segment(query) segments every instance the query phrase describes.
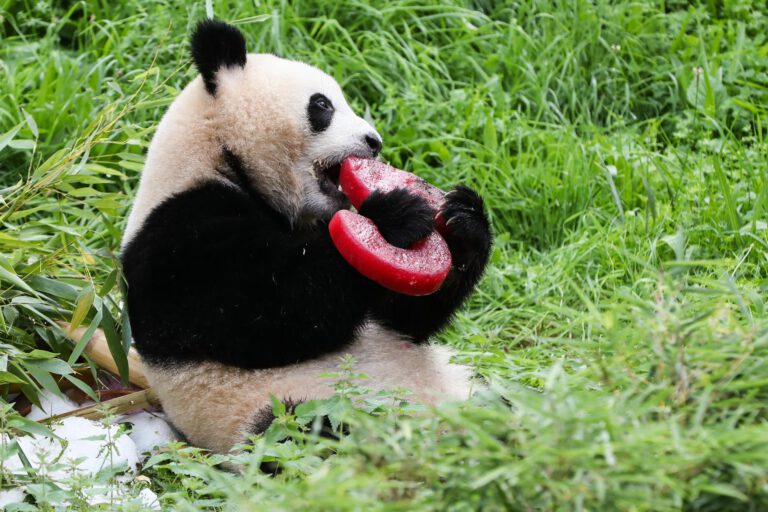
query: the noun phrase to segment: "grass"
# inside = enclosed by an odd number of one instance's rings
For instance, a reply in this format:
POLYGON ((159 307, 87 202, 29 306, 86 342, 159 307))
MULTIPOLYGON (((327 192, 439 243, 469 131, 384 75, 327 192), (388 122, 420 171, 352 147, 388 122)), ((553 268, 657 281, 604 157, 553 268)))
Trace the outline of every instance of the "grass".
MULTIPOLYGON (((311 62, 338 78, 355 108, 372 119, 385 140, 384 158, 443 187, 464 181, 483 193, 497 235, 492 263, 477 294, 438 341, 455 346, 486 382, 487 389, 468 403, 407 416, 400 395, 361 402, 352 384, 334 399, 285 416, 242 456, 243 476, 215 468, 222 459, 176 444, 152 458, 142 470, 165 507, 176 509, 483 510, 765 510, 768 506, 768 211, 768 11, 762 1, 593 1, 469 2, 259 1, 175 2, 145 1, 64 3, 0 0, 0 382, 6 404, 13 384, 32 400, 59 375, 90 392, 72 371, 90 366, 56 325, 58 319, 105 329, 117 358, 131 338, 122 310, 117 249, 153 128, 180 88, 194 76, 186 50, 190 27, 208 12, 239 24, 253 49, 311 62), (352 428, 340 441, 318 440, 301 428, 319 409, 344 419, 352 428), (262 460, 278 461, 284 471, 273 478, 258 471, 262 460), (373 415, 350 408, 350 399, 373 415)), ((0 430, 16 433, 38 429, 5 406, 0 417, 0 430)), ((44 474, 3 474, 3 486, 45 487, 44 474)), ((31 492, 26 509, 51 510, 46 493, 31 492)))

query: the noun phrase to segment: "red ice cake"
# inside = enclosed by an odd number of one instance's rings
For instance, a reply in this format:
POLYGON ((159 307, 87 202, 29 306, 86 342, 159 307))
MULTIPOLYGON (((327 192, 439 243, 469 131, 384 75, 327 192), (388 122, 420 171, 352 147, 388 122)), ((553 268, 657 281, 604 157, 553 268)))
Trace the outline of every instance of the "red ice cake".
MULTIPOLYGON (((400 248, 389 244, 379 232, 373 221, 349 210, 341 210, 336 213, 330 223, 329 228, 332 240, 344 259, 360 273, 389 289, 404 294, 417 296, 432 294, 440 288, 451 268, 451 255, 446 242, 438 232, 434 231, 408 248, 400 248)), ((355 208, 359 208, 365 199, 375 190, 385 192, 398 188, 403 188, 425 199, 432 208, 438 212, 444 200, 444 193, 417 176, 375 160, 349 157, 342 164, 339 182, 342 190, 355 208)))

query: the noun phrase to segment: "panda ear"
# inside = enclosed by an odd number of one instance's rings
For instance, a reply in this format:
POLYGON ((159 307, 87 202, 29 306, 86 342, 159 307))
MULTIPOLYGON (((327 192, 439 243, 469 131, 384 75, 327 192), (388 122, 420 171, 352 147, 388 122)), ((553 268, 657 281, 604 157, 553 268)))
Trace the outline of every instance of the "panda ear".
POLYGON ((223 67, 244 67, 246 60, 246 50, 245 39, 242 33, 234 27, 225 23, 208 18, 197 25, 191 40, 191 53, 196 66, 203 78, 206 90, 213 96, 216 91, 216 82, 215 77, 218 70, 223 67))

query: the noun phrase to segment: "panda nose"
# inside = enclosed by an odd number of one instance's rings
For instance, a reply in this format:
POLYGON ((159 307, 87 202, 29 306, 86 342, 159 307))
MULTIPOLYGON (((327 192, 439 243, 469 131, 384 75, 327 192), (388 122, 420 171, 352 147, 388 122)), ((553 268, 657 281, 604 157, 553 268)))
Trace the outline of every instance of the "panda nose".
POLYGON ((374 157, 378 155, 382 147, 382 140, 378 135, 374 134, 370 134, 365 136, 365 142, 372 152, 374 157))

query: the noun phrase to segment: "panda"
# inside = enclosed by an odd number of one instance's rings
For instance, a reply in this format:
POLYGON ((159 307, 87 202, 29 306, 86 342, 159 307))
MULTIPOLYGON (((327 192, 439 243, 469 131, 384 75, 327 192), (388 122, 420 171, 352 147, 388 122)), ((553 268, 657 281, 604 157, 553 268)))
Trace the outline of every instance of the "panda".
MULTIPOLYGON (((337 81, 312 66, 266 54, 247 54, 244 36, 234 26, 209 19, 196 25, 190 49, 199 74, 175 99, 156 129, 124 233, 120 255, 127 287, 126 297, 134 343, 144 363, 146 375, 172 424, 194 445, 222 453, 270 426, 273 396, 285 403, 330 397, 334 389, 322 374, 336 371, 343 355, 352 355, 355 370, 370 377, 363 384, 373 390, 406 388, 415 401, 427 404, 467 398, 471 391, 469 369, 451 362, 448 348, 427 344, 429 337, 443 328, 476 285, 488 260, 493 235, 480 196, 462 185, 449 192, 441 211, 454 264, 443 287, 431 296, 409 297, 388 291, 351 268, 331 243, 327 225, 334 212, 351 206, 337 187, 341 161, 348 156, 376 158, 383 145, 378 131, 351 110, 337 81)), ((399 189, 371 195, 358 210, 373 220, 387 241, 404 248, 427 234, 433 227, 434 212, 421 198, 399 189)))

